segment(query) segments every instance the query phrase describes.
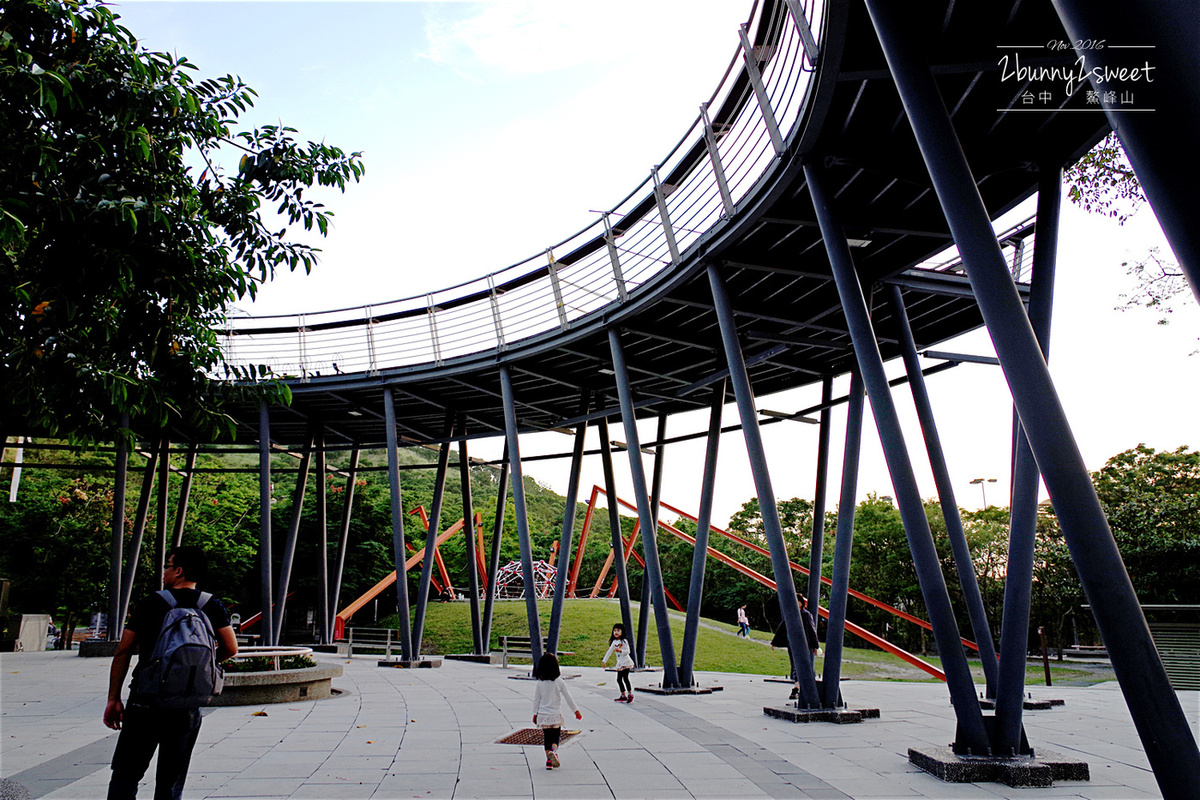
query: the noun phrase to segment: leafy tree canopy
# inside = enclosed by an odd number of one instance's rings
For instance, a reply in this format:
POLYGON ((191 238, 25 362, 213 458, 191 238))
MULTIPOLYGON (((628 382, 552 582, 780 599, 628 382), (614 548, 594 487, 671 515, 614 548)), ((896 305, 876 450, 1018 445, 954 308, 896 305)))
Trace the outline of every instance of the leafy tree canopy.
MULTIPOLYGON (((187 58, 144 50, 110 10, 95 0, 14 0, 0 8, 0 212, 0 382, 6 387, 2 417, 44 434, 79 440, 114 438, 123 412, 144 424, 162 425, 172 418, 206 435, 233 428, 220 414, 221 388, 212 377, 256 380, 268 375, 264 367, 236 370, 223 363, 217 332, 231 303, 250 295, 280 267, 311 269, 318 250, 293 238, 299 227, 325 236, 332 213, 303 193, 312 186, 343 188, 363 175, 361 157, 322 143, 299 144, 286 126, 236 130, 237 119, 252 105, 255 93, 236 76, 200 80, 187 58), (237 169, 224 170, 221 161, 241 156, 237 169)), ((278 402, 288 400, 286 387, 269 381, 258 385, 278 402)))
POLYGON ((1181 447, 1173 451, 1157 451, 1143 444, 1110 458, 1102 469, 1092 477, 1140 601, 1144 603, 1196 603, 1200 598, 1200 452, 1181 447))

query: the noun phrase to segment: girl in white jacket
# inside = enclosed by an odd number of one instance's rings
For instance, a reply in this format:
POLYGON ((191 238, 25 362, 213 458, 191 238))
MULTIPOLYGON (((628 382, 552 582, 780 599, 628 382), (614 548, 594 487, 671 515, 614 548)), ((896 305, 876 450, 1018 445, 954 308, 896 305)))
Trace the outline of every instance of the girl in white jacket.
POLYGON ((633 646, 626 633, 622 623, 618 623, 613 626, 611 639, 609 648, 602 660, 602 666, 606 666, 610 656, 616 655, 615 665, 617 670, 618 687, 621 693, 620 697, 615 699, 618 702, 633 703, 633 698, 629 675, 636 665, 632 657, 632 650, 633 646))
POLYGON ((533 675, 537 679, 533 702, 533 722, 543 729, 546 769, 552 769, 560 766, 557 751, 561 735, 561 727, 564 720, 560 710, 560 700, 564 699, 574 713, 577 720, 582 719, 582 715, 575 703, 562 677, 557 657, 551 653, 545 653, 539 660, 533 675))

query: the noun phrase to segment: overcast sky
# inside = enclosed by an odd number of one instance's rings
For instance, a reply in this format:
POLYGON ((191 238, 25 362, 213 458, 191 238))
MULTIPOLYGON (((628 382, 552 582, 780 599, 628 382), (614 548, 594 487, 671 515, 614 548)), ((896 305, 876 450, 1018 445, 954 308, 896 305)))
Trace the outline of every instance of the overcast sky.
MULTIPOLYGON (((367 174, 363 183, 325 200, 337 215, 320 264, 311 275, 282 275, 244 309, 254 314, 310 312, 410 296, 468 280, 516 263, 583 228, 627 194, 675 144, 713 91, 735 51, 737 26, 749 15, 750 3, 727 0, 676 2, 609 0, 602 4, 501 1, 485 3, 433 2, 118 2, 115 9, 147 48, 184 54, 207 75, 238 74, 260 94, 248 124, 284 123, 299 130, 298 136, 364 152, 367 174)), ((1086 463, 1096 470, 1112 455, 1143 442, 1158 449, 1200 445, 1195 400, 1200 394, 1200 314, 1190 296, 1165 327, 1151 311, 1114 311, 1132 285, 1121 265, 1158 245, 1168 251, 1151 211, 1144 207, 1126 226, 1064 208, 1050 366, 1086 463)), ((975 509, 984 499, 975 478, 996 478, 986 486, 988 504, 1007 504, 1011 405, 999 368, 966 364, 931 378, 929 386, 959 505, 975 509)), ((784 422, 765 429, 777 497, 813 497, 817 427, 784 422)), ((740 434, 723 436, 715 520, 722 525, 754 492, 740 434)), ((664 500, 693 512, 698 504, 703 443, 668 447, 664 500)), ((859 493, 893 494, 868 412, 859 493)), ((903 386, 896 393, 923 496, 935 495, 909 394, 903 386)), ((760 406, 789 412, 817 403, 820 387, 761 398, 760 406)), ((834 411, 830 510, 837 495, 845 413, 834 411)), ((530 464, 527 472, 561 493, 565 490, 567 463, 530 464)), ((570 437, 546 434, 521 440, 524 454, 570 450, 570 437)), ((982 330, 937 348, 992 356, 990 339, 982 330)), ((702 429, 707 420, 694 414, 671 418, 669 436, 702 429)), ((602 477, 598 460, 586 466, 581 500, 602 477)), ((498 448, 480 442, 472 455, 499 456, 498 448)), ((620 469, 618 480, 629 497, 628 470, 620 469)), ((725 424, 736 421, 735 409, 726 407, 725 424)))

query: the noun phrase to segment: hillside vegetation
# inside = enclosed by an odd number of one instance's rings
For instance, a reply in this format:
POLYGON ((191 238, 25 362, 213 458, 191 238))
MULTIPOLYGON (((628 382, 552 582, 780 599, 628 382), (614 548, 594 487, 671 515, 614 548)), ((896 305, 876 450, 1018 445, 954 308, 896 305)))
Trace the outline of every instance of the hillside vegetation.
MULTIPOLYGON (((736 635, 736 625, 702 618, 698 636, 695 670, 783 676, 789 672, 787 651, 770 647, 771 632, 753 629, 749 640, 736 635)), ((574 599, 565 601, 559 646, 564 666, 598 666, 607 648, 612 625, 620 620, 620 606, 613 600, 574 599)), ((435 603, 428 607, 421 649, 424 654, 445 654, 471 652, 470 606, 468 602, 435 603)), ((844 649, 842 678, 846 680, 878 680, 935 681, 930 675, 883 651, 848 647, 844 649)), ((492 648, 497 649, 500 635, 528 636, 524 600, 497 601, 493 615, 492 648)), ((1085 685, 1113 679, 1112 670, 1090 666, 1065 667, 1055 661, 1051 677, 1056 685, 1085 685)), ((661 666, 657 630, 651 613, 648 632, 647 659, 651 666, 661 666)), ((672 641, 678 657, 683 635, 684 615, 672 613, 671 618, 672 641)), ((1027 671, 1026 683, 1033 686, 1045 681, 1041 664, 1031 664, 1027 671)), ((538 603, 543 636, 548 630, 552 603, 547 600, 538 603)), ((983 672, 977 660, 970 665, 978 683, 983 683, 983 672)), ((379 624, 395 626, 397 617, 393 615, 379 624)), ((823 669, 824 658, 816 658, 817 674, 823 669)), ((937 658, 926 658, 931 664, 940 665, 937 658)), ((637 603, 633 611, 636 625, 637 603)))

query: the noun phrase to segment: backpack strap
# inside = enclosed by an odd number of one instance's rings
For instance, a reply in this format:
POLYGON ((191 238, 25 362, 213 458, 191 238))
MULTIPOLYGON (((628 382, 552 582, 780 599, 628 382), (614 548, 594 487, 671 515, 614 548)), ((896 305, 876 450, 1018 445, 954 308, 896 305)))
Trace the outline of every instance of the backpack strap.
POLYGON ((195 607, 198 609, 202 609, 213 596, 211 593, 205 592, 201 592, 198 599, 197 603, 195 607))
POLYGON ((175 608, 178 604, 177 600, 169 590, 164 589, 155 593, 159 596, 167 603, 169 609, 175 608))

